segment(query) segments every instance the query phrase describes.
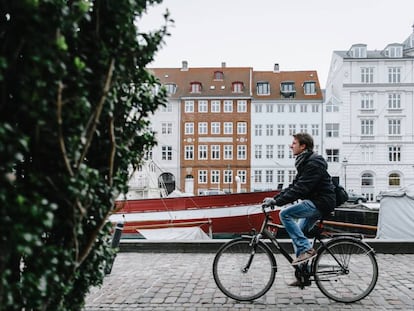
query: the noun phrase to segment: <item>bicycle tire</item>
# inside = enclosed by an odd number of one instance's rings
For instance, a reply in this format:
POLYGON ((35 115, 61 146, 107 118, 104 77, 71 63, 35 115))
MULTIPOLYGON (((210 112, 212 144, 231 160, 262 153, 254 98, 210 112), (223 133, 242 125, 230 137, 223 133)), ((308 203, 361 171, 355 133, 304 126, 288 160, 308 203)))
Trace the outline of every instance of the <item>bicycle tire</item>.
POLYGON ((271 287, 275 279, 276 267, 276 260, 270 248, 261 241, 255 244, 256 251, 254 252, 251 243, 252 239, 247 237, 241 237, 228 242, 219 249, 214 259, 213 266, 213 273, 214 279, 218 287, 226 296, 239 301, 252 301, 264 295, 271 287), (251 258, 252 260, 249 269, 244 270, 251 258), (254 257, 250 256, 254 253, 254 257))
POLYGON ((366 297, 375 287, 378 277, 378 265, 373 250, 367 245, 358 239, 352 238, 337 238, 330 241, 326 244, 326 248, 320 247, 318 254, 314 261, 313 269, 315 282, 322 293, 329 298, 338 302, 350 303, 358 301, 366 297), (330 252, 332 252, 335 256, 346 269, 346 271, 342 270, 330 252))

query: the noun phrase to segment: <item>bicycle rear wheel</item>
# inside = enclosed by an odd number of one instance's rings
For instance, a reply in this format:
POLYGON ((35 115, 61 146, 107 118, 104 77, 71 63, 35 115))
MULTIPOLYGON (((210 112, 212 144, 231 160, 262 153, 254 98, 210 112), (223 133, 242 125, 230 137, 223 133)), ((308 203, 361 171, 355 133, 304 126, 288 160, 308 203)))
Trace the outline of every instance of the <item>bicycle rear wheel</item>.
POLYGON ((323 294, 336 301, 347 303, 354 302, 362 299, 368 295, 374 288, 378 277, 378 267, 373 250, 367 245, 359 240, 351 238, 338 238, 328 242, 326 248, 322 248, 315 260, 314 265, 314 275, 316 284, 323 294))
POLYGON ((215 282, 221 291, 227 296, 236 300, 243 301, 250 301, 258 298, 265 294, 271 287, 275 279, 276 265, 276 260, 271 250, 262 242, 251 245, 251 238, 238 238, 227 243, 221 247, 214 258, 213 267, 213 274, 215 282))

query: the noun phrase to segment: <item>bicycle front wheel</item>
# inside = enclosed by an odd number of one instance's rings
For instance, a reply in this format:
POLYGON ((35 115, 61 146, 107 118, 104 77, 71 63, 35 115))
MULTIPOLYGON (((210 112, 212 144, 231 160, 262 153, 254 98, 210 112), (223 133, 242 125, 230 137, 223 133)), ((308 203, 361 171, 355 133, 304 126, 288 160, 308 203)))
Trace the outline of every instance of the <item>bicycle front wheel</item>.
POLYGON ((214 259, 213 266, 213 274, 215 282, 221 291, 227 296, 236 300, 243 301, 250 301, 258 298, 265 294, 271 287, 275 279, 276 265, 276 261, 272 252, 263 242, 253 243, 251 239, 246 237, 242 237, 231 241, 222 246, 217 253, 214 259))
POLYGON ((314 265, 314 275, 316 284, 323 294, 329 298, 339 302, 350 303, 360 300, 367 296, 374 288, 378 277, 378 267, 373 250, 367 245, 359 240, 351 238, 340 238, 331 240, 327 243, 326 248, 322 248, 315 260, 314 265))

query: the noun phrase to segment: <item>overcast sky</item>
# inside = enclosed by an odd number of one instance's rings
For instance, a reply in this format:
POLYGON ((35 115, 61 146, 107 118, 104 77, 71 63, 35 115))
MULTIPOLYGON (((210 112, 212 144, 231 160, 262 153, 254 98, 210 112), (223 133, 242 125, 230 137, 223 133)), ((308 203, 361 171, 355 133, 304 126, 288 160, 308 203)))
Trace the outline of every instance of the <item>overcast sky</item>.
POLYGON ((348 50, 354 43, 366 43, 369 50, 381 50, 389 43, 401 43, 413 32, 414 16, 414 0, 349 0, 345 1, 331 0, 164 0, 163 4, 151 7, 139 24, 140 30, 148 30, 157 28, 163 24, 162 15, 167 7, 175 24, 169 28, 171 36, 167 38, 165 44, 155 57, 151 67, 180 67, 183 60, 187 60, 190 67, 219 67, 223 61, 230 67, 251 67, 255 70, 273 70, 274 63, 279 63, 280 70, 317 70, 321 86, 325 87, 333 50, 348 50))

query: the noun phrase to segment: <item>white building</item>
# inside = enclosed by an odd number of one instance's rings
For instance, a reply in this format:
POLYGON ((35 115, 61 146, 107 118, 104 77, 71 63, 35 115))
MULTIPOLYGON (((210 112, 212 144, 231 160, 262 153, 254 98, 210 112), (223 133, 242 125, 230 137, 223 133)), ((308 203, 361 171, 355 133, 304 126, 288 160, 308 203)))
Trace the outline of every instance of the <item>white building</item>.
POLYGON ((324 152, 329 162, 331 175, 341 175, 340 181, 346 188, 363 194, 370 200, 374 200, 380 191, 396 188, 414 183, 414 32, 402 43, 391 43, 381 50, 369 50, 366 44, 356 44, 346 51, 334 51, 332 57, 326 88, 326 110, 324 111, 325 137, 323 144, 324 152))

